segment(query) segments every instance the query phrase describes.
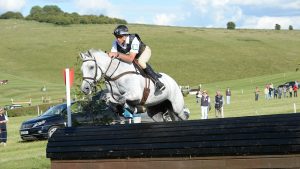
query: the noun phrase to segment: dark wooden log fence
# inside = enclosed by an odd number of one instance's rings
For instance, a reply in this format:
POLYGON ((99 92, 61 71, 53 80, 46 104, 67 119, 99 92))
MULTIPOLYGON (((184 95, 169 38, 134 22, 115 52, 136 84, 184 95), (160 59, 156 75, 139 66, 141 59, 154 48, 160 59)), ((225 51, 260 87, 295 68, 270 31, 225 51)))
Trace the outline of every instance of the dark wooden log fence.
POLYGON ((128 168, 132 169, 161 168, 165 169, 188 168, 271 168, 300 168, 300 113, 286 114, 232 118, 201 120, 195 120, 179 122, 161 123, 149 123, 122 125, 88 127, 66 128, 58 130, 49 140, 47 147, 47 157, 51 159, 52 168, 70 168, 74 169, 79 168, 114 168, 123 169, 128 168))

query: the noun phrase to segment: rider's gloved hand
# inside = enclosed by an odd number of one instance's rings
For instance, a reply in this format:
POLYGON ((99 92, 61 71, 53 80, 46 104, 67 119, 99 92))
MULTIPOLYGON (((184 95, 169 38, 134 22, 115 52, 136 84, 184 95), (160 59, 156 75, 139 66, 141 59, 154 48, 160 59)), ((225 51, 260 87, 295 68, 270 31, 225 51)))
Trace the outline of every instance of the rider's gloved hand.
POLYGON ((109 57, 114 58, 115 58, 119 55, 118 52, 109 52, 108 55, 109 57))

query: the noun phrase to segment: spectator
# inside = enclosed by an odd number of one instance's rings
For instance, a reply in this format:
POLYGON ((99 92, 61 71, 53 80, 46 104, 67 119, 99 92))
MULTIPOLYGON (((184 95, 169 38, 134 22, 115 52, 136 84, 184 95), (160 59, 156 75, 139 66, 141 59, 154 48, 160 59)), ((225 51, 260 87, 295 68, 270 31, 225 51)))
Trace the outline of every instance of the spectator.
POLYGON ((291 86, 289 86, 289 91, 290 99, 292 97, 293 87, 291 86))
POLYGON ((226 104, 230 104, 231 92, 229 88, 229 86, 226 91, 226 104))
POLYGON ((264 91, 266 101, 267 100, 269 99, 269 92, 268 85, 266 85, 264 91))
POLYGON ((7 130, 6 123, 8 122, 8 118, 5 114, 4 116, 4 108, 0 107, 0 139, 1 145, 6 146, 7 138, 7 130))
POLYGON ((278 91, 278 89, 274 88, 273 89, 274 95, 274 99, 277 99, 278 91))
POLYGON ((258 101, 260 91, 258 87, 256 87, 254 94, 255 92, 255 101, 258 101))
POLYGON ((282 87, 278 87, 278 98, 281 99, 283 91, 283 88, 282 87))
POLYGON ((216 118, 220 118, 218 117, 224 118, 223 107, 223 94, 222 96, 220 91, 218 91, 216 92, 215 101, 215 114, 216 118))
POLYGON ((208 119, 208 114, 210 103, 210 97, 209 97, 207 92, 206 91, 205 89, 202 94, 201 103, 201 112, 202 116, 201 119, 208 119))
POLYGON ((297 86, 296 82, 293 88, 294 93, 294 97, 298 97, 297 96, 298 84, 297 86))
POLYGON ((273 88, 272 88, 270 83, 268 87, 269 93, 267 94, 269 94, 268 98, 271 99, 272 99, 272 94, 273 88))
POLYGON ((273 83, 270 83, 269 86, 269 97, 270 95, 269 99, 272 99, 274 95, 273 96, 274 92, 274 88, 273 83))
POLYGON ((196 101, 198 104, 201 100, 202 95, 200 90, 198 90, 196 94, 196 101))
POLYGON ((286 92, 287 94, 287 87, 285 86, 283 86, 283 97, 286 98, 287 97, 286 92))

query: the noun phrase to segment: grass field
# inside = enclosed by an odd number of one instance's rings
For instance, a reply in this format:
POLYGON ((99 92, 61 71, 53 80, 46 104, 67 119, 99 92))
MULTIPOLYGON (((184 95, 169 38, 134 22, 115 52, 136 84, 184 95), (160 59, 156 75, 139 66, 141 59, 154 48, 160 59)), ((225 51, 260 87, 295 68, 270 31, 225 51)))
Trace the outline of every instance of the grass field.
MULTIPOLYGON (((216 90, 221 90, 224 95, 225 88, 230 87, 232 91, 231 105, 224 105, 225 117, 249 116, 266 114, 289 113, 293 112, 294 102, 299 112, 300 106, 300 97, 265 101, 263 94, 263 88, 266 83, 272 83, 276 86, 288 81, 300 80, 300 72, 295 71, 300 61, 299 53, 300 39, 300 31, 248 30, 235 30, 191 28, 142 25, 129 25, 130 32, 138 32, 142 37, 145 43, 150 45, 153 55, 151 63, 155 70, 169 74, 181 85, 189 85, 196 89, 200 83, 203 89, 207 89, 213 101, 216 90), (259 102, 254 101, 254 90, 257 85, 261 91, 259 102)), ((28 101, 31 97, 33 105, 41 104, 41 97, 50 97, 54 101, 63 98, 65 94, 62 73, 63 68, 74 66, 79 52, 92 48, 109 50, 113 37, 111 33, 115 25, 73 25, 64 27, 41 23, 15 20, 0 20, 0 79, 9 79, 9 84, 0 86, 0 106, 10 104, 11 98, 17 101, 28 101), (43 86, 47 88, 46 92, 40 91, 43 86)), ((18 132, 21 122, 32 117, 30 116, 10 118, 9 127, 8 147, 0 147, 0 169, 50 168, 50 160, 45 158, 45 150, 47 141, 21 142, 18 132)), ((196 103, 194 95, 189 95, 184 99, 191 112, 191 119, 200 119, 200 106, 196 103)), ((214 118, 214 108, 209 113, 209 118, 214 118)))
POLYGON ((9 119, 8 128, 8 141, 6 147, 0 147, 0 159, 1 169, 43 169, 50 168, 50 160, 46 158, 46 149, 47 141, 22 142, 19 134, 19 130, 21 122, 27 119, 32 118, 32 116, 25 116, 21 117, 15 117, 9 119))

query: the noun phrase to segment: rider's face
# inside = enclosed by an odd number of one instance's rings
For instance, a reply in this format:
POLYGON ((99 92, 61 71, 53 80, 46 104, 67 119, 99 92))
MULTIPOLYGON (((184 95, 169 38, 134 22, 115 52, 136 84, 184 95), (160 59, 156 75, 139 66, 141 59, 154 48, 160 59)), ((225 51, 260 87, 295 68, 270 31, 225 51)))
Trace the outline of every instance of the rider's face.
POLYGON ((126 36, 117 36, 116 38, 119 44, 123 44, 125 42, 126 38, 126 36))

